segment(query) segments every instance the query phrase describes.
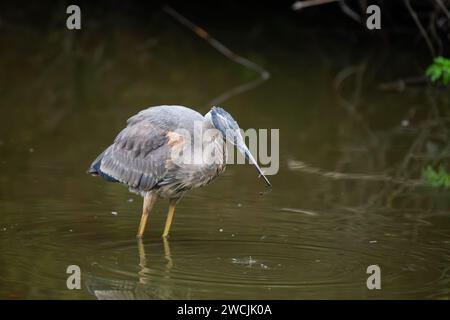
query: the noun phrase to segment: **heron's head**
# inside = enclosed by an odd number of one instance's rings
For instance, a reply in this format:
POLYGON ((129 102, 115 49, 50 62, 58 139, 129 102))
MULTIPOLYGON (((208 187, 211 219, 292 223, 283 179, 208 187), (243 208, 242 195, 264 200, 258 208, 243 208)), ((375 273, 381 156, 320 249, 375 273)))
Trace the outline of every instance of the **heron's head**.
POLYGON ((240 129, 238 124, 229 113, 224 110, 223 108, 215 106, 210 111, 207 115, 210 119, 213 125, 222 135, 225 140, 236 146, 239 151, 255 166, 258 172, 265 182, 268 187, 272 187, 269 181, 262 171, 257 162, 247 147, 241 134, 240 129))

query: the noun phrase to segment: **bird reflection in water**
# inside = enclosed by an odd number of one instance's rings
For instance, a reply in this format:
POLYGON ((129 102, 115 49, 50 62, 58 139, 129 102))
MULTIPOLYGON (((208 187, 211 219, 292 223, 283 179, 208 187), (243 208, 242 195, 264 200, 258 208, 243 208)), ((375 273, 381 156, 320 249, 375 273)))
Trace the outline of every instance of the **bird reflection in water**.
MULTIPOLYGON (((90 274, 87 278, 85 284, 89 292, 99 300, 138 300, 161 299, 190 299, 190 290, 187 288, 183 289, 175 285, 170 276, 173 265, 169 240, 164 238, 163 240, 164 258, 166 262, 164 268, 163 277, 154 276, 155 270, 150 267, 151 261, 148 260, 144 243, 142 239, 137 239, 137 250, 139 258, 139 270, 136 275, 139 281, 117 279, 107 278, 90 274)), ((129 277, 129 272, 125 274, 129 277)))

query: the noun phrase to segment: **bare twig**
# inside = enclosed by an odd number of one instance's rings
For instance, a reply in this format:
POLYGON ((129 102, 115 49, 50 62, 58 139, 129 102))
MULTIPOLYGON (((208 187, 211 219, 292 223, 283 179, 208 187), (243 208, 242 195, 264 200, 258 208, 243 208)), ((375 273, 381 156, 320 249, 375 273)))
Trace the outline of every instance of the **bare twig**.
POLYGON ((446 6, 445 5, 442 1, 443 0, 435 0, 438 5, 448 18, 449 20, 450 18, 450 13, 446 6))
POLYGON ((353 20, 359 23, 361 23, 362 20, 360 16, 352 9, 346 4, 344 0, 307 0, 305 1, 297 1, 292 4, 291 8, 296 11, 298 11, 308 7, 316 6, 320 5, 327 4, 334 2, 338 2, 340 7, 344 14, 348 16, 353 20))
POLYGON ((334 80, 334 87, 337 93, 338 93, 338 97, 341 103, 349 110, 354 111, 355 107, 359 101, 361 90, 361 78, 363 73, 365 69, 365 64, 358 65, 354 65, 347 67, 339 72, 336 76, 334 80), (344 97, 341 93, 341 88, 345 81, 349 79, 350 77, 356 75, 356 84, 355 89, 353 93, 353 99, 350 101, 344 97))
POLYGON ((410 1, 411 0, 404 0, 404 2, 410 14, 417 26, 421 34, 426 42, 432 56, 432 57, 436 57, 436 53, 432 43, 428 35, 416 13, 412 7, 410 1))
POLYGON ((357 23, 361 23, 362 21, 361 17, 352 9, 342 0, 343 1, 339 1, 339 4, 342 11, 353 20, 357 22, 357 23))
POLYGON ((292 4, 291 8, 294 10, 300 10, 304 8, 314 6, 321 5, 333 2, 340 1, 342 0, 308 0, 306 1, 297 1, 292 4))
POLYGON ((333 179, 338 180, 361 180, 377 182, 389 182, 397 184, 402 184, 410 186, 423 186, 427 185, 427 182, 423 180, 405 179, 390 176, 382 174, 380 175, 363 174, 357 173, 348 173, 332 171, 327 171, 320 168, 310 166, 305 163, 300 161, 290 160, 288 164, 289 169, 311 174, 316 174, 324 177, 333 179))
POLYGON ((378 88, 382 90, 388 91, 392 90, 401 92, 405 90, 409 85, 418 85, 427 83, 428 79, 424 76, 415 76, 417 77, 412 77, 401 79, 391 82, 379 83, 378 88))
POLYGON ((431 12, 430 11, 429 28, 431 34, 437 44, 438 48, 438 54, 441 55, 442 55, 443 49, 443 44, 440 38, 437 33, 436 27, 436 23, 437 15, 436 10, 431 12))
POLYGON ((214 48, 230 60, 243 66, 253 70, 259 74, 259 78, 246 84, 240 85, 227 91, 211 101, 208 105, 209 106, 222 103, 235 95, 240 94, 253 88, 270 78, 270 73, 266 70, 257 64, 235 53, 225 46, 203 29, 192 22, 169 6, 163 6, 163 11, 170 15, 174 19, 194 32, 198 36, 205 40, 207 42, 214 48))

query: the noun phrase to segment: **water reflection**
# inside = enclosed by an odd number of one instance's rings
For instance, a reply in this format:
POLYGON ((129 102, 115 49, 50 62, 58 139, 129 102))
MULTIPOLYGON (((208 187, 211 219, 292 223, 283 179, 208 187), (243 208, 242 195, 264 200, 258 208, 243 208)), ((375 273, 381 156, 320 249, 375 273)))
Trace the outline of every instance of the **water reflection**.
MULTIPOLYGON (((163 238, 164 252, 164 257, 167 261, 164 269, 164 273, 162 283, 154 284, 152 278, 151 261, 148 261, 143 240, 137 238, 137 251, 139 258, 139 270, 137 274, 138 280, 124 280, 98 277, 91 273, 86 281, 86 286, 89 292, 94 295, 99 300, 131 300, 154 299, 189 299, 189 293, 180 295, 179 289, 176 293, 176 286, 170 278, 170 274, 173 264, 170 248, 169 239, 163 238)), ((112 270, 113 273, 119 270, 112 270)))
MULTIPOLYGON (((280 172, 270 180, 275 188, 269 193, 259 194, 263 189, 252 168, 244 166, 230 166, 222 177, 207 187, 190 192, 177 208, 170 243, 160 239, 167 208, 157 205, 143 243, 136 243, 134 237, 141 211, 141 199, 130 195, 123 186, 101 182, 84 174, 87 166, 123 127, 126 119, 146 106, 168 103, 202 106, 226 89, 255 78, 239 66, 225 63, 222 56, 161 16, 157 16, 136 27, 125 24, 93 24, 87 32, 78 34, 3 24, 0 46, 10 49, 0 51, 0 215, 0 297, 13 299, 176 298, 206 299, 449 298, 450 230, 448 191, 433 189, 417 183, 424 164, 437 154, 448 162, 448 154, 441 153, 448 141, 448 119, 438 119, 435 106, 444 114, 449 98, 436 99, 421 91, 398 94, 375 91, 361 82, 365 72, 381 72, 384 79, 391 79, 394 66, 410 70, 410 62, 418 53, 397 48, 388 60, 376 59, 378 67, 357 68, 358 88, 353 99, 341 99, 353 96, 355 87, 344 81, 339 87, 342 95, 336 96, 333 85, 336 74, 359 61, 373 60, 365 47, 355 46, 354 38, 337 30, 331 38, 316 30, 298 30, 293 22, 266 21, 254 29, 235 35, 235 30, 224 30, 211 23, 209 31, 217 37, 228 39, 226 44, 270 70, 272 77, 255 89, 231 98, 225 106, 243 127, 280 128, 280 172), (66 290, 66 267, 72 264, 80 265, 87 290, 66 290), (382 291, 373 292, 366 289, 366 267, 378 263, 382 271, 382 291), (413 146, 413 157, 404 157, 413 146), (290 36, 284 36, 287 25, 290 36)), ((379 46, 366 39, 375 53, 379 46)))

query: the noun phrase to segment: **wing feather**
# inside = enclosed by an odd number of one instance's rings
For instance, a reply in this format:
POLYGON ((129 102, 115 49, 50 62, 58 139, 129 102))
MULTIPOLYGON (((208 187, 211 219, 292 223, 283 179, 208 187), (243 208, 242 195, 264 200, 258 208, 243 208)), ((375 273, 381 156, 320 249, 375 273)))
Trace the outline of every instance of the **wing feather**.
POLYGON ((128 126, 119 133, 114 142, 105 152, 101 161, 100 170, 104 173, 123 183, 133 188, 141 190, 149 190, 156 185, 159 180, 162 179, 166 171, 165 162, 168 154, 166 130, 148 120, 133 123, 128 126))
POLYGON ((165 178, 168 171, 166 164, 170 156, 171 142, 171 133, 179 129, 183 129, 193 132, 195 121, 203 121, 203 116, 194 110, 181 106, 159 106, 147 108, 127 120, 127 127, 118 134, 113 144, 106 149, 93 163, 87 173, 102 176, 110 181, 126 183, 131 188, 143 191, 149 191, 165 178))

